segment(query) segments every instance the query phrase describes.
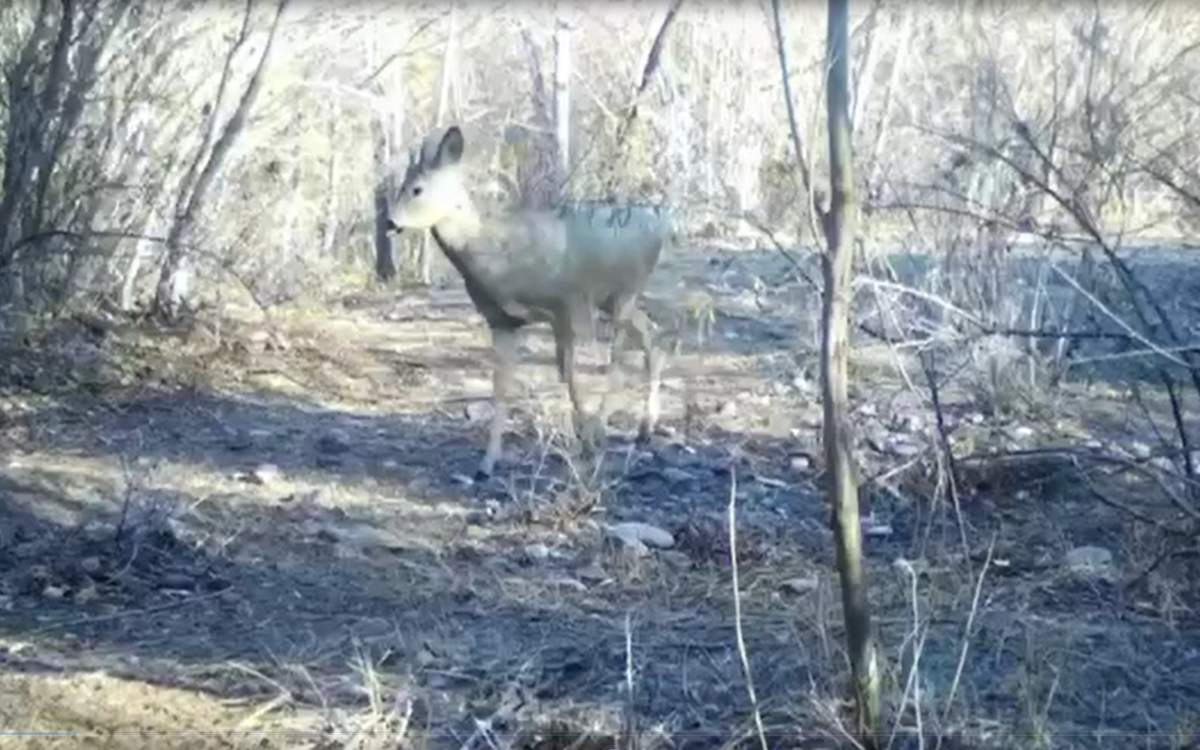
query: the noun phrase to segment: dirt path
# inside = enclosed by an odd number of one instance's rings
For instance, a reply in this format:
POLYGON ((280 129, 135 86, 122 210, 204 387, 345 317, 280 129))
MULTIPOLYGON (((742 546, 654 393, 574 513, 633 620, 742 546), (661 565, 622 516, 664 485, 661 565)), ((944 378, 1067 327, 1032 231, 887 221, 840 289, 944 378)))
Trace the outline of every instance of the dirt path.
MULTIPOLYGON (((493 482, 473 484, 489 385, 484 329, 457 287, 408 297, 362 294, 329 310, 281 317, 287 348, 273 349, 252 338, 204 362, 205 385, 180 387, 178 373, 133 378, 125 386, 6 400, 0 553, 0 727, 79 732, 105 746, 212 747, 342 747, 360 730, 423 737, 430 747, 483 746, 478 720, 522 746, 565 747, 591 730, 597 747, 621 728, 629 637, 640 728, 686 747, 713 747, 748 730, 749 707, 734 645, 726 511, 736 470, 743 608, 748 650, 775 746, 827 747, 839 742, 834 698, 845 675, 825 507, 817 487, 819 419, 808 328, 816 303, 803 282, 780 283, 789 266, 775 254, 712 252, 672 257, 656 279, 651 310, 666 326, 688 289, 706 288, 717 303, 713 339, 683 348, 663 386, 666 433, 644 447, 630 442, 635 400, 616 424, 604 465, 594 473, 577 460, 559 433, 565 410, 546 332, 530 334, 522 377, 529 391, 510 438, 512 459, 493 482), (614 542, 603 529, 622 520, 652 524, 674 534, 673 548, 646 552, 614 542)), ((1168 623, 1105 582, 1078 584, 1055 572, 1062 551, 1076 544, 1128 545, 1114 518, 1055 485, 1053 466, 1021 503, 997 490, 966 507, 972 565, 931 550, 960 550, 950 514, 886 492, 866 499, 879 533, 867 539, 891 680, 910 624, 909 581, 893 561, 910 559, 933 606, 922 661, 929 700, 943 700, 954 673, 975 581, 993 533, 996 560, 960 689, 966 708, 941 730, 977 747, 993 726, 991 746, 1021 747, 1041 714, 1056 727, 1170 731, 1200 695, 1200 656, 1194 612, 1168 623)), ((895 391, 861 393, 863 435, 923 431, 896 425, 895 391)), ((85 739, 46 737, 0 738, 0 747, 75 747, 85 739)), ((1098 747, 1092 734, 1061 745, 1098 747)), ((595 350, 584 371, 599 383, 595 350)), ((876 457, 872 470, 903 462, 876 457)))

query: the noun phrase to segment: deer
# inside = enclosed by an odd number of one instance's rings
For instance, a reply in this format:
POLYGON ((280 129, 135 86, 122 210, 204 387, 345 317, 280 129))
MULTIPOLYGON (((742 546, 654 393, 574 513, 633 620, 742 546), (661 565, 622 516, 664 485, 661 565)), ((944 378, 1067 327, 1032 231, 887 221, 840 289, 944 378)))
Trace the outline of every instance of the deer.
POLYGON ((452 124, 439 138, 436 130, 410 151, 406 172, 387 221, 390 233, 429 230, 441 251, 463 280, 470 301, 489 327, 493 364, 492 393, 493 409, 486 448, 474 477, 477 482, 491 477, 503 453, 503 434, 508 420, 518 356, 519 332, 531 324, 549 323, 553 333, 558 380, 567 385, 576 436, 589 446, 605 438, 608 415, 608 397, 617 383, 619 355, 628 336, 643 350, 645 400, 636 438, 640 444, 650 439, 660 414, 659 396, 664 353, 655 347, 653 322, 638 304, 665 245, 675 236, 671 212, 662 206, 639 206, 597 202, 560 205, 550 209, 519 208, 485 214, 475 204, 462 160, 465 144, 461 127, 452 124), (610 318, 613 332, 604 373, 608 385, 598 415, 587 415, 575 365, 576 344, 588 326, 594 335, 597 311, 610 318))

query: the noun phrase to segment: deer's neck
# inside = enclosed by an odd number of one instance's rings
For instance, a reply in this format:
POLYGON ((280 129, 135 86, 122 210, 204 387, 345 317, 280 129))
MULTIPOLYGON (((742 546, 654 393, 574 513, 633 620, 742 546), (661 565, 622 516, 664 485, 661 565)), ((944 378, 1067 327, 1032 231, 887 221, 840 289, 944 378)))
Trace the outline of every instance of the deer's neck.
POLYGON ((472 245, 478 242, 482 232, 482 222, 478 214, 473 211, 456 216, 453 220, 440 222, 431 228, 431 233, 444 254, 464 280, 467 292, 475 307, 493 328, 517 329, 529 322, 525 319, 514 315, 505 310, 503 299, 496 288, 496 281, 476 256, 472 245))

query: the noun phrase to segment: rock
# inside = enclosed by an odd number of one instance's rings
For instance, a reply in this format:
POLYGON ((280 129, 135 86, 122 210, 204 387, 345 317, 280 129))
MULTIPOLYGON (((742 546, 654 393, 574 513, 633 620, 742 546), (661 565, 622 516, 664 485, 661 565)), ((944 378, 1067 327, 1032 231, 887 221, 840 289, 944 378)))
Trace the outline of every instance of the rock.
POLYGON ((524 557, 531 562, 538 562, 547 560, 551 555, 551 550, 547 545, 539 543, 533 543, 525 546, 523 550, 524 557))
POLYGON ((1140 441, 1133 441, 1128 447, 1130 453, 1135 459, 1144 460, 1151 458, 1152 453, 1150 446, 1140 441))
POLYGON ((618 550, 618 554, 627 558, 642 558, 650 555, 650 548, 640 540, 635 538, 618 537, 622 544, 618 550))
POLYGON ((624 522, 606 527, 608 533, 629 546, 643 545, 654 548, 665 549, 673 547, 675 543, 673 536, 667 531, 649 524, 638 522, 624 522))
POLYGON ((347 452, 350 448, 349 441, 341 431, 333 430, 321 436, 317 442, 317 449, 323 453, 328 454, 337 454, 347 452))
POLYGON ((254 444, 253 440, 247 432, 239 430, 233 431, 230 435, 226 444, 226 448, 231 451, 238 452, 244 451, 250 449, 254 444))
POLYGON ((86 574, 93 575, 100 571, 102 567, 102 563, 99 557, 92 556, 81 559, 80 563, 80 567, 86 574))
POLYGON ((279 479, 281 475, 280 467, 272 463, 264 463, 257 466, 246 474, 246 480, 252 483, 261 485, 270 483, 279 479))
POLYGON ((485 401, 472 401, 467 403, 464 409, 464 415, 468 421, 474 423, 490 421, 495 413, 494 406, 491 402, 485 401))
POLYGON ((795 594, 803 594, 808 593, 817 589, 819 585, 819 580, 814 574, 813 576, 799 577, 787 579, 782 582, 780 586, 784 591, 795 594))
POLYGON ((662 476, 668 481, 672 483, 683 483, 692 481, 696 478, 692 473, 673 466, 666 466, 661 471, 662 476))
POLYGON ((668 566, 675 570, 686 570, 691 568, 692 562, 691 558, 684 552, 675 550, 667 550, 660 553, 660 559, 668 566))
POLYGON ((300 491, 281 499, 281 502, 298 502, 303 505, 307 506, 328 505, 332 503, 332 492, 330 488, 326 487, 320 487, 307 490, 300 491))
POLYGON ((806 472, 810 470, 812 465, 812 462, 809 456, 801 454, 792 456, 789 459, 789 466, 793 471, 802 472, 806 472))
POLYGON ((1027 425, 1021 425, 1016 427, 1012 431, 1012 436, 1017 440, 1028 440, 1035 436, 1035 430, 1027 425))
POLYGON ((1067 569, 1073 574, 1087 578, 1097 578, 1108 579, 1114 576, 1112 552, 1102 547, 1083 545, 1072 549, 1066 553, 1064 560, 1067 569))
POLYGON ((598 562, 595 561, 577 571, 578 578, 585 582, 602 582, 610 578, 607 573, 598 562))
POLYGON ((116 526, 112 523, 100 521, 94 521, 85 525, 83 529, 83 536, 90 542, 97 543, 109 541, 116 537, 116 526))
POLYGON ((896 456, 903 458, 909 458, 914 457, 922 453, 924 449, 922 445, 910 439, 905 438, 898 435, 893 435, 887 442, 887 448, 889 452, 896 456))
POLYGON ((769 477, 755 474, 754 479, 756 482, 765 486, 777 489, 788 489, 790 485, 785 481, 769 477))
POLYGON ((168 572, 161 575, 157 582, 158 588, 163 589, 172 589, 190 591, 194 588, 195 581, 193 576, 186 573, 174 572, 168 572))
POLYGON ((59 600, 65 597, 66 591, 64 587, 53 585, 47 585, 42 590, 42 596, 48 599, 59 600))
POLYGON ((467 513, 464 517, 465 522, 469 525, 479 526, 488 523, 491 519, 491 515, 485 510, 476 510, 467 513))

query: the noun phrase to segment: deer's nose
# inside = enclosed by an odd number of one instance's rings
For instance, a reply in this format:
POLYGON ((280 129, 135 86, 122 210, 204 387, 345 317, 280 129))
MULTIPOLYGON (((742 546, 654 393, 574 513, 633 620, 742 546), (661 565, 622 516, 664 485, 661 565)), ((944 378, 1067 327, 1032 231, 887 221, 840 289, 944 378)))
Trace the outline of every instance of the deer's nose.
POLYGON ((389 217, 387 220, 387 232, 399 234, 403 232, 403 227, 398 225, 389 217))

